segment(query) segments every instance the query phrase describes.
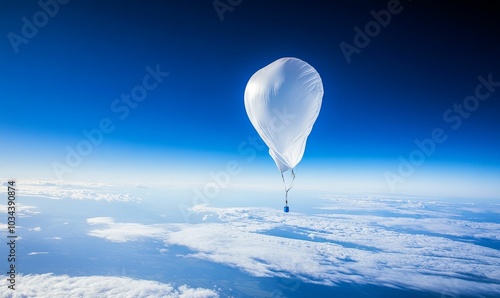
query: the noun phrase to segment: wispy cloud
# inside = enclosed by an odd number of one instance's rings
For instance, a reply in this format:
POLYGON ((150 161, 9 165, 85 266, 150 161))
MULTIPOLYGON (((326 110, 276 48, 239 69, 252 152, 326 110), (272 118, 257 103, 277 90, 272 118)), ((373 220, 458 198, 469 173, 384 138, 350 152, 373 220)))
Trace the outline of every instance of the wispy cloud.
MULTIPOLYGON (((15 291, 10 290, 3 290, 0 294, 0 298, 33 297, 43 298, 62 297, 164 297, 195 298, 212 297, 219 297, 218 293, 214 290, 202 288, 192 288, 186 285, 175 287, 169 284, 146 280, 141 280, 124 277, 100 276, 90 276, 74 277, 63 275, 42 274, 40 275, 18 275, 16 279, 18 284, 15 291)), ((7 279, 0 279, 0 288, 7 289, 7 279)))
POLYGON ((48 252, 31 252, 27 254, 28 256, 37 255, 44 254, 48 254, 48 252))
POLYGON ((107 227, 106 229, 97 229, 91 230, 88 234, 92 236, 103 238, 109 241, 116 242, 125 242, 135 240, 150 238, 163 238, 165 234, 165 230, 163 226, 159 225, 150 225, 146 226, 141 224, 133 223, 115 223, 112 218, 106 217, 87 218, 87 223, 91 225, 103 225, 107 227))
POLYGON ((62 240, 62 238, 57 236, 53 237, 47 237, 44 239, 53 240, 62 240))
MULTIPOLYGON (((415 219, 395 217, 379 217, 370 215, 320 214, 312 216, 294 213, 284 214, 275 210, 256 208, 216 208, 196 205, 193 210, 206 218, 206 222, 195 224, 177 224, 145 225, 138 223, 117 223, 111 218, 92 218, 87 221, 95 227, 88 234, 116 242, 131 241, 150 238, 162 240, 167 245, 179 245, 189 247, 193 252, 184 256, 208 260, 241 269, 255 276, 294 277, 306 282, 330 285, 347 282, 431 291, 444 294, 455 294, 500 293, 500 251, 473 243, 469 240, 463 240, 452 238, 458 235, 473 238, 476 233, 481 232, 481 237, 496 240, 499 226, 494 223, 476 223, 450 219, 430 218, 415 219)), ((397 204, 391 200, 390 205, 397 204)))
POLYGON ((127 193, 123 194, 123 185, 88 182, 58 181, 31 179, 22 180, 22 183, 18 182, 18 192, 28 196, 40 196, 55 199, 93 200, 97 200, 125 202, 137 202, 143 199, 127 193))
MULTIPOLYGON (((35 206, 30 206, 21 204, 17 204, 16 207, 16 216, 24 218, 33 216, 34 215, 40 214, 40 213, 35 206)), ((0 212, 3 213, 7 213, 8 209, 8 207, 9 206, 0 204, 0 212)))

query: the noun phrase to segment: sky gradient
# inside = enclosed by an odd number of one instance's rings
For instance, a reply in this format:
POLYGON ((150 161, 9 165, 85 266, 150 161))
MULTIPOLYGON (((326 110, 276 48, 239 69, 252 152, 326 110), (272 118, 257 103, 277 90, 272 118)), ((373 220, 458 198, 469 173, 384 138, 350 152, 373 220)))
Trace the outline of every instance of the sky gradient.
POLYGON ((27 177, 155 182, 204 183, 214 179, 210 175, 224 170, 234 160, 242 171, 230 179, 232 184, 281 187, 279 173, 247 117, 243 102, 243 93, 247 82, 254 72, 281 57, 298 57, 316 68, 322 78, 325 92, 321 111, 308 141, 304 157, 299 167, 296 187, 325 189, 335 192, 359 191, 464 197, 498 198, 500 173, 500 85, 500 54, 498 9, 485 1, 467 5, 445 0, 439 4, 405 1, 343 1, 327 5, 319 1, 243 1, 221 14, 210 1, 72 1, 66 3, 45 1, 53 15, 43 19, 43 8, 34 1, 1 1, 0 17, 2 66, 0 70, 2 115, 0 119, 0 142, 2 149, 0 177, 13 178, 27 177), (388 7, 397 12, 353 54, 346 59, 340 46, 343 42, 355 47, 357 30, 365 31, 366 25, 388 7), (88 149, 80 142, 91 141, 82 131, 90 132, 100 128, 102 135, 88 149), (70 166, 67 161, 69 152, 79 148, 88 154, 70 166), (35 34, 26 29, 26 21, 39 24, 35 34), (54 171, 55 163, 69 167, 71 171, 54 171), (427 152, 414 141, 428 145, 427 152), (413 159, 410 170, 403 165, 413 159))

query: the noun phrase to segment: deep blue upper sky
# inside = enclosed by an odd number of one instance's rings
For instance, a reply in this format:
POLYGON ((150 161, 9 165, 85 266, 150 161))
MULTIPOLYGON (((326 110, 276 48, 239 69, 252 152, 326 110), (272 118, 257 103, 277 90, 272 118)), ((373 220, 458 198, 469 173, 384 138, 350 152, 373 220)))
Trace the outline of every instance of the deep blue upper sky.
MULTIPOLYGON (((339 46, 342 41, 354 45, 355 26, 362 28, 375 18, 369 12, 387 9, 387 1, 338 1, 333 5, 322 1, 243 1, 220 19, 211 1, 71 1, 66 4, 26 43, 19 44, 17 54, 9 40, 9 31, 21 36, 24 16, 29 20, 42 8, 33 1, 1 1, 0 17, 2 66, 0 70, 2 114, 0 125, 2 152, 2 176, 44 175, 53 177, 52 161, 64 162, 67 146, 75 147, 83 137, 81 131, 96 128, 103 117, 110 118, 116 127, 81 165, 97 164, 110 171, 120 169, 126 164, 153 169, 161 158, 178 160, 177 168, 192 169, 215 160, 225 161, 238 155, 237 146, 250 135, 256 135, 246 115, 243 103, 243 94, 247 81, 254 72, 280 57, 293 56, 303 59, 317 69, 322 78, 325 91, 322 109, 309 140, 304 158, 324 171, 353 168, 363 172, 369 164, 378 169, 374 173, 382 178, 385 171, 397 172, 398 156, 408 157, 416 147, 413 141, 430 137, 433 129, 442 127, 448 137, 418 169, 435 171, 441 167, 451 173, 455 168, 476 176, 500 173, 500 87, 454 130, 443 118, 443 113, 474 93, 480 75, 500 81, 499 9, 485 1, 467 5, 449 1, 439 3, 400 1, 401 12, 393 15, 388 25, 358 54, 353 54, 351 63, 347 62, 339 46), (112 102, 142 82, 148 64, 170 74, 123 120, 111 108, 112 102)), ((264 149, 259 152, 258 162, 248 168, 275 167, 264 149)), ((209 166, 202 169, 201 177, 213 168, 209 166)))

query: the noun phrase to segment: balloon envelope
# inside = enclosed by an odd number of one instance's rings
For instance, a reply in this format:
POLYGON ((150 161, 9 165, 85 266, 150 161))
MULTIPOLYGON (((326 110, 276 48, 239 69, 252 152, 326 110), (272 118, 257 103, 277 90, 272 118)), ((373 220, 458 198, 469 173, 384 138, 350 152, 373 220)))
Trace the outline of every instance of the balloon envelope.
POLYGON ((275 162, 279 170, 283 172, 295 168, 302 158, 305 148, 307 139, 318 116, 321 106, 324 91, 321 79, 317 71, 307 63, 297 58, 281 58, 259 70, 250 78, 245 90, 244 99, 246 111, 251 122, 263 140, 269 148, 269 153, 275 162))

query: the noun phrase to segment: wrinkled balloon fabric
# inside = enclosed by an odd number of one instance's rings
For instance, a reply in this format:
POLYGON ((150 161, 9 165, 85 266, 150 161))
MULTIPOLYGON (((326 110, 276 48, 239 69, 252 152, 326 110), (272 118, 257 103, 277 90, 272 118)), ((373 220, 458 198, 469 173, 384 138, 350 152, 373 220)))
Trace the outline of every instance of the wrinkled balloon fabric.
POLYGON ((279 59, 259 70, 252 76, 247 84, 244 95, 245 108, 251 122, 260 136, 269 148, 269 152, 281 173, 291 170, 297 166, 304 154, 307 139, 319 114, 324 93, 322 81, 317 71, 309 64, 299 59, 290 57, 279 59))

